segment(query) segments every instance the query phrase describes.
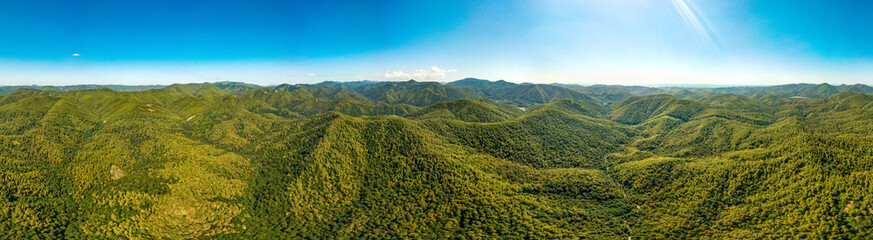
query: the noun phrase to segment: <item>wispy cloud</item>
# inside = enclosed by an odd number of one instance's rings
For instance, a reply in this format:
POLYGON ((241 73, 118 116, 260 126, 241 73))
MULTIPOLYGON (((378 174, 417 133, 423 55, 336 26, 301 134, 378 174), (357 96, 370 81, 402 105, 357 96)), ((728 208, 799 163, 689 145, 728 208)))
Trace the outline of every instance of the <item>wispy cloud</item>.
POLYGON ((447 73, 452 73, 458 71, 455 69, 441 69, 436 66, 432 66, 429 70, 418 69, 411 73, 407 73, 400 70, 392 71, 385 71, 384 77, 391 79, 403 79, 432 80, 436 80, 445 79, 447 73))
POLYGON ((313 76, 317 76, 317 74, 313 73, 308 73, 304 75, 307 76, 311 76, 309 77, 313 76))

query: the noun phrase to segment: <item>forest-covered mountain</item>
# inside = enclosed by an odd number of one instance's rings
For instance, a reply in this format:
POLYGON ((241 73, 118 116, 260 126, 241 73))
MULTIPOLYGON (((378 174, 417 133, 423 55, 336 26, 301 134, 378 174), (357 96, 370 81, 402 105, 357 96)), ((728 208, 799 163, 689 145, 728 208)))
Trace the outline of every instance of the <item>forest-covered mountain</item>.
POLYGON ((73 88, 11 87, 0 98, 0 239, 346 239, 350 238, 567 239, 696 239, 824 238, 847 239, 873 239, 873 96, 868 85, 791 85, 748 88, 653 88, 636 86, 519 84, 468 79, 446 84, 426 82, 331 82, 309 85, 261 86, 230 82, 125 88, 77 87, 73 88))

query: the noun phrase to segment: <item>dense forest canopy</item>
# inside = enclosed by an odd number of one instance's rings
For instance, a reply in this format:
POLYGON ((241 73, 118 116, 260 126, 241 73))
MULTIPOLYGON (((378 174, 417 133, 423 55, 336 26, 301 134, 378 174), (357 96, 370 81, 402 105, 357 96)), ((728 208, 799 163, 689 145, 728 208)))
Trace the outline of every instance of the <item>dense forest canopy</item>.
POLYGON ((229 82, 159 86, 29 86, 0 88, 0 215, 0 239, 215 239, 451 238, 466 239, 611 239, 694 238, 719 239, 796 238, 873 239, 873 94, 873 87, 862 85, 797 84, 762 87, 693 88, 598 85, 523 84, 475 79, 465 79, 445 84, 429 82, 346 82, 269 86, 229 82))

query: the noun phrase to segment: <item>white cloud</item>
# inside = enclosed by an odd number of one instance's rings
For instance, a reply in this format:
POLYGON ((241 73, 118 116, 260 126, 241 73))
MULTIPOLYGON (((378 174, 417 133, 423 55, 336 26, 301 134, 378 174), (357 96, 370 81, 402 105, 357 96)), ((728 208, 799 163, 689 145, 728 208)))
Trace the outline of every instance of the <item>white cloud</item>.
POLYGON ((421 70, 423 69, 416 70, 412 73, 406 73, 400 70, 394 71, 386 71, 384 75, 386 78, 393 79, 400 79, 404 80, 408 79, 427 80, 438 80, 446 78, 446 73, 452 73, 458 71, 455 69, 441 69, 436 66, 432 66, 429 70, 421 70))
POLYGON ((408 74, 398 70, 399 71, 389 71, 384 74, 384 75, 386 78, 397 79, 405 79, 412 78, 412 75, 408 74))
POLYGON ((77 57, 81 55, 77 53, 76 53, 71 56, 77 57))
POLYGON ((306 76, 318 76, 314 73, 308 73, 306 74, 304 75, 306 76))

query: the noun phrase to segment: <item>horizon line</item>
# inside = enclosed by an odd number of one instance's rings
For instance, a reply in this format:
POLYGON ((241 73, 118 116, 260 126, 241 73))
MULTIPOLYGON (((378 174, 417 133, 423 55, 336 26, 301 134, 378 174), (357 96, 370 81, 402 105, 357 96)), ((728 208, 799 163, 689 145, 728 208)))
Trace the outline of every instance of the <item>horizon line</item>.
POLYGON ((735 85, 729 84, 696 84, 692 83, 674 84, 669 83, 657 84, 627 84, 585 83, 563 83, 559 82, 545 83, 517 82, 500 79, 498 80, 493 80, 471 77, 467 77, 451 81, 421 80, 412 79, 406 80, 372 80, 368 79, 358 80, 338 81, 334 80, 317 82, 318 83, 288 82, 273 84, 268 84, 264 85, 242 81, 235 81, 227 80, 223 81, 185 82, 179 82, 168 84, 110 84, 90 83, 63 85, 44 85, 40 84, 20 85, 12 85, 0 84, 0 87, 63 87, 86 86, 143 86, 164 87, 179 84, 185 85, 188 84, 196 84, 235 83, 239 83, 266 87, 286 84, 295 85, 316 85, 331 82, 343 83, 360 82, 383 82, 387 83, 394 82, 406 82, 410 81, 421 82, 431 82, 445 85, 453 82, 470 79, 481 80, 492 82, 497 82, 502 81, 520 85, 529 84, 552 85, 576 85, 585 87, 598 86, 638 86, 654 88, 716 88, 747 87, 766 87, 792 85, 798 84, 816 85, 843 86, 860 85, 873 86, 868 84, 861 83, 847 84, 833 84, 825 82, 819 83, 800 82, 777 84, 765 84, 759 85, 739 84, 735 85))

